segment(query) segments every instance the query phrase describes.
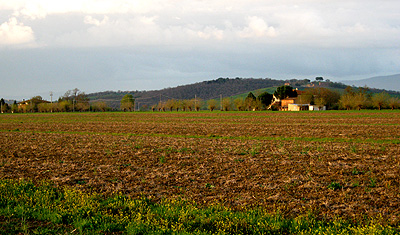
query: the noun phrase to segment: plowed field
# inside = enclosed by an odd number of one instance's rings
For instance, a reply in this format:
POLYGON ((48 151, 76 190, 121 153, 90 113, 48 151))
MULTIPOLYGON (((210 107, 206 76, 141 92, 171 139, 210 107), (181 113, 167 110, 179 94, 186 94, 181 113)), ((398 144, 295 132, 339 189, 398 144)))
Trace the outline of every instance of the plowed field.
POLYGON ((0 115, 0 179, 29 179, 35 182, 47 180, 59 185, 68 185, 90 191, 95 191, 107 194, 119 191, 132 196, 145 196, 155 200, 165 198, 178 197, 206 204, 217 202, 239 209, 245 206, 262 206, 271 211, 278 209, 287 214, 300 214, 310 210, 324 218, 341 217, 359 219, 365 216, 381 216, 391 223, 398 223, 400 218, 400 111, 372 111, 350 112, 338 111, 334 112, 216 112, 126 113, 8 114, 0 115))

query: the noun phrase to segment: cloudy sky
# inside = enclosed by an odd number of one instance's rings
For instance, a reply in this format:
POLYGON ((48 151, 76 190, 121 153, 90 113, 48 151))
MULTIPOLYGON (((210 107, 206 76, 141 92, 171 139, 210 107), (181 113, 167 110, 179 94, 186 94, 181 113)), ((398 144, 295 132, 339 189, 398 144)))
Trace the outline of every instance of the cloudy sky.
POLYGON ((56 99, 68 90, 77 88, 87 93, 109 90, 151 90, 215 79, 219 77, 246 77, 283 79, 304 78, 314 79, 317 75, 335 81, 366 78, 374 76, 400 73, 400 1, 395 0, 239 0, 64 0, 0 0, 0 97, 21 99, 39 95, 50 100, 49 91, 53 92, 56 99))

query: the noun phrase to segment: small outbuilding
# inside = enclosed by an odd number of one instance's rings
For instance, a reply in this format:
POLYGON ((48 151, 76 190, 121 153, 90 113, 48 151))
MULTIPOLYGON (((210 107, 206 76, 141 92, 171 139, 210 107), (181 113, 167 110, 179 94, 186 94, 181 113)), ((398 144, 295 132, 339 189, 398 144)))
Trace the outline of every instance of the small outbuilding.
POLYGON ((309 104, 288 104, 288 111, 305 111, 309 110, 309 104))
POLYGON ((309 110, 312 111, 322 111, 326 110, 326 106, 309 105, 309 110))

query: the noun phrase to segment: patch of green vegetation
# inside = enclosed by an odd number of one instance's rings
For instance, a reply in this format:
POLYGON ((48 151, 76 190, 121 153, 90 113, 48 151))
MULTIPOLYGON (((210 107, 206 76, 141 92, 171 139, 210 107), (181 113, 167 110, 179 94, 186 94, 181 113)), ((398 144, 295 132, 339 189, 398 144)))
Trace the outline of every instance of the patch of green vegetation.
MULTIPOLYGON (((157 203, 145 198, 131 198, 120 193, 106 197, 95 193, 85 193, 71 187, 57 188, 48 183, 43 183, 37 186, 28 181, 0 180, 0 226, 1 234, 64 234, 68 233, 89 234, 109 234, 113 233, 124 234, 395 234, 400 232, 400 228, 382 224, 376 220, 370 219, 354 222, 346 221, 339 218, 329 221, 318 219, 311 213, 290 218, 286 218, 278 212, 269 212, 262 208, 251 208, 239 210, 232 210, 220 204, 215 204, 208 206, 200 206, 195 203, 179 199, 165 199, 157 203)), ((212 188, 211 184, 205 184, 207 188, 212 188)))
POLYGON ((340 183, 333 181, 327 186, 328 188, 329 189, 334 190, 338 190, 343 188, 343 187, 340 183))
POLYGON ((350 151, 353 153, 357 153, 357 147, 355 145, 351 145, 350 147, 350 151))
POLYGON ((163 155, 159 157, 159 163, 163 164, 164 163, 166 162, 166 159, 164 155, 163 155))
POLYGON ((377 179, 374 177, 370 177, 369 187, 374 188, 377 186, 377 179))
POLYGON ((364 173, 364 172, 359 170, 356 168, 355 167, 352 171, 352 175, 359 175, 364 173))

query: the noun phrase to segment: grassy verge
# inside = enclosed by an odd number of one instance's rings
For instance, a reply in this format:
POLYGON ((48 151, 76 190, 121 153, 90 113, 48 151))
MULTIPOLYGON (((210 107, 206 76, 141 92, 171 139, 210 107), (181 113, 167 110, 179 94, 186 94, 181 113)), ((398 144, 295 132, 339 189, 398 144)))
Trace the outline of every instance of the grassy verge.
POLYGON ((117 194, 107 197, 94 193, 86 193, 73 188, 57 188, 48 183, 43 183, 37 186, 28 181, 0 180, 0 228, 1 234, 59 234, 63 233, 86 234, 111 233, 126 234, 395 234, 400 232, 400 226, 393 227, 372 219, 353 223, 339 219, 331 221, 324 221, 316 219, 312 214, 300 215, 294 218, 286 218, 277 211, 273 212, 267 211, 262 208, 251 208, 235 211, 218 204, 206 206, 199 206, 192 202, 173 199, 167 199, 157 203, 145 198, 130 198, 121 194, 117 194))

